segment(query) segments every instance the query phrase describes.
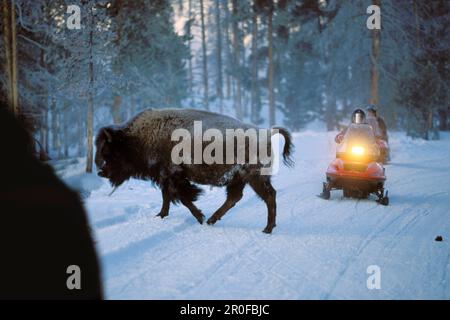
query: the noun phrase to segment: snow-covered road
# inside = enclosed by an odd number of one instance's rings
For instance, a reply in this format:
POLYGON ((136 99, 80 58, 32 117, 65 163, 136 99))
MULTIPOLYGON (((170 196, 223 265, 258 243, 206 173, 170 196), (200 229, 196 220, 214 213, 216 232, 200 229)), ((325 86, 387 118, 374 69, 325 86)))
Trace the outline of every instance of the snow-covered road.
MULTIPOLYGON (((450 299, 450 136, 438 141, 409 140, 401 133, 394 134, 391 140, 392 162, 386 168, 391 206, 385 207, 377 204, 373 199, 357 201, 343 198, 341 192, 335 191, 329 201, 315 197, 320 192, 325 170, 334 153, 334 133, 306 132, 294 134, 296 168, 282 167, 278 175, 274 177, 278 206, 277 225, 271 236, 262 233, 267 217, 265 205, 248 186, 242 200, 215 226, 199 225, 184 206, 172 206, 169 217, 163 220, 154 217, 159 211, 161 203, 160 191, 151 187, 147 182, 130 180, 109 197, 112 188, 105 182, 86 199, 86 204, 93 227, 102 264, 107 298, 120 299, 354 299, 414 299, 425 298, 450 299), (368 277, 367 268, 371 265, 379 266, 381 273, 381 289, 368 290, 366 282, 368 277), (439 234, 445 238, 442 242, 433 241, 439 234)), ((217 188, 204 187, 206 192, 196 204, 208 218, 225 200, 225 190, 217 188)))

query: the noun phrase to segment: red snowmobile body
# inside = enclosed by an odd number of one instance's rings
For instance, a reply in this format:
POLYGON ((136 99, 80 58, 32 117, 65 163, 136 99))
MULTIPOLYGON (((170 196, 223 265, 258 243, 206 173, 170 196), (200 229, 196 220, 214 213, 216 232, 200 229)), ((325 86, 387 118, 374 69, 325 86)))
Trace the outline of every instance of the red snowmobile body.
POLYGON ((323 186, 322 198, 329 199, 331 190, 343 190, 345 197, 367 198, 371 192, 378 197, 378 202, 387 206, 389 199, 384 190, 384 183, 386 179, 384 166, 379 162, 380 152, 380 148, 378 142, 373 134, 373 130, 369 125, 363 124, 352 124, 348 129, 342 141, 338 144, 336 157, 327 168, 326 175, 326 181, 323 186))
POLYGON ((370 193, 374 193, 383 188, 386 179, 385 175, 385 171, 381 164, 376 162, 365 163, 361 162, 356 162, 338 158, 333 160, 327 169, 326 174, 327 181, 332 185, 334 189, 342 189, 354 194, 359 192, 362 196, 367 195, 370 193))

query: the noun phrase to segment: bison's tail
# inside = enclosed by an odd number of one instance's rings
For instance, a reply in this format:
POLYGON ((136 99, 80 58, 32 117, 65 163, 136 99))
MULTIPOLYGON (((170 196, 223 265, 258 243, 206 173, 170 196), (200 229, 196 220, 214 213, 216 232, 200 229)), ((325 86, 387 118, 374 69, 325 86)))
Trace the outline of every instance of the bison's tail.
POLYGON ((283 155, 283 162, 286 166, 291 167, 293 167, 295 163, 291 156, 294 150, 294 146, 292 142, 292 137, 289 131, 286 129, 282 127, 272 127, 271 135, 273 135, 277 133, 279 133, 284 137, 285 141, 285 142, 282 155, 283 155))
POLYGON ((191 183, 186 179, 174 179, 174 183, 176 191, 172 194, 171 195, 171 201, 175 203, 177 203, 180 201, 187 200, 185 201, 195 202, 198 198, 203 192, 203 190, 197 186, 191 183))

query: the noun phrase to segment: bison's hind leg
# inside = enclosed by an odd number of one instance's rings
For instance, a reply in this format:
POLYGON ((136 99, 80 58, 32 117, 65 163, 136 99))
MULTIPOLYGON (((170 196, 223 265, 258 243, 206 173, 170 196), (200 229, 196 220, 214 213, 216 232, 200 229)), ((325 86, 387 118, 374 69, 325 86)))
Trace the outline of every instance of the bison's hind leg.
POLYGON ((157 217, 159 217, 162 219, 169 215, 169 211, 171 198, 168 184, 165 184, 161 186, 161 189, 163 201, 162 207, 159 214, 157 214, 157 217))
POLYGON ((243 190, 245 186, 245 182, 244 182, 239 178, 235 178, 227 187, 227 198, 223 205, 209 218, 207 222, 209 225, 213 225, 225 215, 227 211, 233 207, 243 196, 243 190))
POLYGON ((202 193, 202 189, 196 186, 191 183, 186 179, 181 179, 176 181, 175 186, 177 195, 176 197, 183 205, 187 207, 200 224, 203 224, 204 216, 200 210, 195 206, 193 202, 197 200, 198 196, 202 193))
POLYGON ((250 185, 256 193, 266 204, 268 211, 268 218, 267 225, 263 231, 265 233, 271 233, 273 228, 276 226, 276 191, 271 184, 270 176, 264 175, 257 176, 252 176, 249 180, 250 185))

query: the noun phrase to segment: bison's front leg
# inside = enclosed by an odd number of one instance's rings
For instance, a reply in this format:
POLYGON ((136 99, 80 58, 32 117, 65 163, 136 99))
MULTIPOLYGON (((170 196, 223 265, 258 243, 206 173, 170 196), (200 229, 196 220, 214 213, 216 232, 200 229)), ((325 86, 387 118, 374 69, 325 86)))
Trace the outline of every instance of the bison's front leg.
POLYGON ((230 210, 243 196, 243 190, 246 184, 239 179, 238 179, 230 183, 227 187, 227 198, 223 205, 208 219, 207 224, 212 225, 214 224, 224 216, 226 212, 230 210))
POLYGON ((163 202, 162 207, 159 214, 156 215, 162 219, 169 215, 170 201, 170 194, 167 186, 162 186, 161 189, 163 202))

